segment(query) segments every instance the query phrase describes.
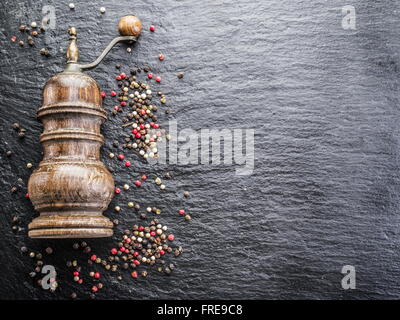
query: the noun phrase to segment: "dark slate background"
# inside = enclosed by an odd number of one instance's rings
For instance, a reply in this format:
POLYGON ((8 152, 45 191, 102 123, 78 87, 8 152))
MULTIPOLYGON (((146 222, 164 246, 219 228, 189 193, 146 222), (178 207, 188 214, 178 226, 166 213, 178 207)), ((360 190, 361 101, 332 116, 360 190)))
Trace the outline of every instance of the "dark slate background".
MULTIPOLYGON (((111 118, 103 127, 106 143, 103 149, 104 162, 113 169, 118 184, 133 180, 139 172, 161 174, 169 170, 175 178, 167 183, 168 189, 162 193, 150 183, 139 190, 130 190, 119 197, 123 212, 117 215, 110 209, 105 215, 122 220, 115 232, 118 236, 125 226, 138 222, 138 216, 124 208, 128 199, 136 199, 142 206, 153 205, 163 208, 162 219, 176 235, 176 242, 186 249, 182 256, 171 261, 178 267, 169 278, 152 271, 147 279, 126 279, 120 283, 108 274, 103 281, 106 286, 98 296, 109 299, 177 299, 234 298, 261 299, 304 298, 321 299, 400 298, 399 238, 399 110, 398 103, 400 2, 387 0, 318 1, 282 0, 234 1, 212 0, 119 1, 75 1, 76 11, 69 11, 68 1, 20 1, 2 0, 0 6, 0 45, 1 167, 0 297, 4 299, 66 299, 73 290, 82 298, 88 298, 88 286, 76 287, 64 262, 76 256, 83 262, 86 256, 71 249, 72 240, 32 240, 27 238, 26 226, 35 214, 30 202, 24 198, 27 180, 31 172, 26 166, 27 161, 37 165, 42 157, 38 138, 42 128, 35 116, 44 82, 63 68, 68 25, 77 26, 82 62, 91 62, 116 33, 115 24, 120 16, 134 12, 144 24, 142 36, 130 55, 123 44, 114 49, 101 66, 90 73, 106 92, 114 89, 115 62, 123 64, 125 73, 133 66, 149 65, 164 78, 160 88, 166 93, 173 112, 169 117, 160 112, 161 120, 177 119, 179 128, 254 128, 256 133, 254 175, 235 176, 235 166, 176 165, 152 166, 142 163, 137 155, 128 155, 136 166, 130 172, 105 156, 110 152, 117 152, 110 142, 123 139, 119 118, 111 118), (60 288, 53 294, 39 289, 27 275, 32 269, 32 261, 18 252, 23 244, 34 250, 52 245, 56 253, 45 262, 55 265, 59 274, 60 288), (37 40, 36 48, 22 48, 9 40, 12 35, 19 35, 18 24, 40 21, 43 4, 56 7, 56 29, 48 31, 37 40), (357 290, 344 291, 341 287, 341 267, 347 264, 354 265, 357 272, 357 290), (357 30, 344 30, 341 25, 343 6, 351 4, 357 9, 357 30), (21 142, 10 126, 17 120, 27 131, 27 137, 21 142), (176 216, 176 209, 185 207, 194 219, 188 223, 176 216), (23 230, 14 235, 11 220, 14 215, 21 216, 23 230), (49 46, 52 56, 46 59, 37 52, 43 46, 49 46), (156 57, 162 52, 167 56, 165 62, 159 62, 156 57), (150 24, 158 26, 155 34, 147 31, 150 24), (176 79, 176 72, 186 72, 183 80, 176 79), (182 197, 184 189, 193 195, 187 200, 182 197), (99 13, 100 5, 108 8, 105 16, 99 13), (7 149, 14 151, 11 159, 4 156, 7 149), (19 191, 13 195, 9 188, 19 185, 19 191)), ((111 238, 88 241, 97 253, 105 252, 112 244, 111 238)), ((105 106, 110 111, 113 103, 107 99, 105 106)), ((111 208, 119 202, 114 198, 111 208)))

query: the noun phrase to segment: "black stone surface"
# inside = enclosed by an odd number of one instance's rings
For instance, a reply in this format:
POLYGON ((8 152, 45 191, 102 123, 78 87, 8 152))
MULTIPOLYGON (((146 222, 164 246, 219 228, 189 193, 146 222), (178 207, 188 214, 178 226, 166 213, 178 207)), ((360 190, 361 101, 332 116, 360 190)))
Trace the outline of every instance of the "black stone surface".
MULTIPOLYGON (((24 196, 31 171, 25 167, 27 162, 37 165, 42 157, 38 139, 42 128, 35 117, 45 80, 63 69, 68 26, 73 25, 78 29, 80 51, 83 63, 92 61, 116 33, 115 24, 120 16, 134 12, 144 24, 142 37, 129 55, 124 44, 116 47, 100 66, 90 73, 107 93, 114 88, 115 64, 120 63, 126 73, 133 66, 151 65, 154 73, 162 75, 163 81, 159 86, 167 95, 172 114, 167 116, 160 112, 161 120, 176 119, 181 128, 255 128, 255 167, 252 176, 235 175, 236 166, 176 165, 151 166, 142 162, 137 155, 129 155, 135 167, 129 171, 105 156, 110 152, 118 152, 111 141, 123 139, 119 117, 110 119, 103 127, 106 142, 102 152, 105 163, 113 169, 117 185, 132 181, 141 171, 161 175, 169 170, 174 176, 165 192, 160 192, 152 184, 122 194, 114 199, 105 215, 121 220, 114 233, 119 236, 124 227, 139 221, 138 215, 126 209, 128 199, 137 200, 142 206, 153 205, 163 208, 161 218, 176 235, 176 243, 186 248, 182 257, 170 260, 177 266, 170 278, 152 271, 147 278, 132 279, 127 272, 124 281, 118 282, 110 272, 103 276, 105 287, 97 296, 104 299, 213 299, 220 298, 275 299, 290 298, 334 299, 400 298, 399 232, 399 71, 399 2, 379 0, 327 1, 260 0, 251 2, 178 0, 153 1, 75 1, 76 9, 71 12, 66 1, 20 1, 2 0, 0 6, 0 119, 1 208, 0 299, 65 299, 74 291, 82 298, 88 298, 88 286, 74 284, 65 261, 77 255, 83 263, 86 257, 72 249, 72 240, 32 240, 27 237, 27 225, 35 215, 32 206, 24 196), (61 287, 52 293, 40 289, 28 275, 32 268, 32 260, 18 251, 23 244, 36 251, 51 245, 55 252, 45 262, 56 266, 61 287), (55 6, 56 26, 39 37, 34 48, 20 47, 9 40, 12 35, 19 37, 18 24, 41 20, 43 5, 55 6), (355 266, 357 277, 356 290, 342 290, 340 269, 347 264, 355 266), (342 29, 342 7, 349 4, 356 7, 357 30, 342 29), (10 126, 17 121, 27 130, 26 139, 20 140, 10 126), (176 209, 185 207, 194 219, 188 224, 177 216, 176 209), (11 230, 13 216, 20 216, 22 231, 15 233, 11 230), (50 47, 51 57, 45 58, 37 52, 44 46, 50 47), (119 202, 124 209, 117 215, 112 209, 119 202), (150 24, 158 26, 155 34, 147 31, 150 24), (159 53, 167 55, 164 63, 156 60, 159 53), (184 190, 190 191, 191 197, 187 200, 181 195, 184 190), (178 80, 176 72, 185 72, 185 78, 178 80), (107 12, 101 16, 99 6, 106 6, 107 12), (20 188, 14 195, 10 191, 12 185, 20 188), (6 150, 14 152, 10 159, 5 156, 6 150)), ((96 253, 103 253, 112 246, 112 239, 88 240, 96 253)), ((108 98, 104 106, 110 111, 113 103, 108 98)))

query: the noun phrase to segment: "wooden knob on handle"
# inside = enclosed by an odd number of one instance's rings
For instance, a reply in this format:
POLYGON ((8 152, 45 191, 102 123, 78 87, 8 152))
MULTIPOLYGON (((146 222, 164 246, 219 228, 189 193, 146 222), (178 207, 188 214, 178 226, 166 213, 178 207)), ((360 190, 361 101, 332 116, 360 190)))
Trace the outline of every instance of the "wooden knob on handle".
POLYGON ((129 15, 122 17, 119 21, 118 25, 118 29, 121 36, 132 36, 139 37, 140 34, 142 30, 142 24, 140 20, 140 19, 133 15, 129 15))

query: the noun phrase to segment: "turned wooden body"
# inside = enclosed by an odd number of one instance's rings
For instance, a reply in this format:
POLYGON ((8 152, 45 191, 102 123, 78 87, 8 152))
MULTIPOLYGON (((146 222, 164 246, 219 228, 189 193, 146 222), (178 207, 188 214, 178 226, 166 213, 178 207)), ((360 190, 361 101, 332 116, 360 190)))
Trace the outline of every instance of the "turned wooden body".
POLYGON ((106 119, 106 114, 102 106, 102 100, 99 88, 95 80, 81 72, 63 72, 48 80, 43 90, 43 103, 38 112, 38 118, 42 121, 44 130, 40 138, 44 155, 39 167, 33 173, 29 181, 28 190, 33 205, 40 215, 29 224, 29 236, 37 238, 73 238, 104 237, 112 235, 112 222, 102 215, 112 198, 114 189, 114 182, 112 176, 100 160, 100 149, 104 139, 100 132, 101 125, 106 119))

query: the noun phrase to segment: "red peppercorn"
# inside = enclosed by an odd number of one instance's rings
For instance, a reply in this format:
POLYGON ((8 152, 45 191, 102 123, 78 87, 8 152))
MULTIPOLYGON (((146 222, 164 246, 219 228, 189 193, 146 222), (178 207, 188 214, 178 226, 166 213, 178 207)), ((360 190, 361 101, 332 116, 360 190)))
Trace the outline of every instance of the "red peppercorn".
POLYGON ((113 91, 109 94, 113 97, 114 97, 118 94, 114 91, 113 91))
POLYGON ((146 111, 144 110, 142 110, 140 111, 141 115, 146 115, 146 111))
POLYGON ((128 104, 124 101, 123 100, 120 104, 123 108, 125 106, 128 104))
POLYGON ((138 187, 142 186, 141 185, 141 181, 137 180, 133 183, 138 187))
POLYGON ((122 252, 125 252, 125 248, 124 247, 120 247, 120 249, 118 249, 122 252))
POLYGON ((161 77, 159 76, 157 76, 155 80, 157 81, 155 82, 161 82, 161 77))
POLYGON ((154 25, 150 25, 149 30, 153 32, 156 30, 156 29, 154 25))
POLYGON ((136 265, 140 265, 140 262, 137 260, 133 260, 133 263, 136 265))
POLYGON ((92 290, 93 292, 97 292, 98 291, 98 287, 96 286, 92 286, 92 290))
POLYGON ((139 252, 136 251, 132 254, 136 257, 139 255, 139 252))
POLYGON ((94 274, 94 278, 99 279, 100 278, 100 274, 101 273, 97 272, 94 274))
POLYGON ((153 127, 154 127, 155 123, 154 122, 150 122, 150 126, 153 127))
POLYGON ((119 154, 118 157, 118 159, 122 161, 123 159, 124 161, 125 156, 123 154, 119 154))
POLYGON ((168 239, 169 241, 173 241, 174 240, 174 236, 175 235, 172 234, 168 235, 168 239))
POLYGON ((135 136, 138 140, 139 139, 141 138, 141 134, 140 133, 136 133, 135 136))
POLYGON ((79 276, 79 272, 76 271, 72 274, 75 276, 79 276))
POLYGON ((137 278, 138 276, 137 272, 135 271, 134 270, 131 274, 131 275, 133 278, 137 278))
POLYGON ((16 36, 12 36, 11 39, 11 41, 15 42, 17 39, 17 37, 16 36))
POLYGON ((131 244, 132 239, 131 238, 127 238, 126 240, 125 238, 125 242, 129 244, 130 242, 131 244))
POLYGON ((116 77, 117 82, 118 81, 122 80, 121 76, 119 75, 117 76, 116 77))
POLYGON ((138 132, 138 130, 137 129, 133 129, 131 132, 134 134, 137 134, 138 132))
POLYGON ((29 199, 30 197, 29 193, 27 193, 26 192, 25 197, 29 199))
POLYGON ((145 228, 142 226, 141 225, 138 229, 139 231, 143 231, 145 228))
POLYGON ((152 73, 148 73, 148 78, 151 79, 153 78, 153 74, 152 73))
POLYGON ((121 189, 117 187, 115 189, 115 194, 120 194, 121 193, 121 189))
POLYGON ((159 124, 154 124, 153 128, 157 129, 161 126, 159 124))
POLYGON ((98 258, 97 257, 96 255, 92 255, 90 258, 90 260, 94 261, 98 258))
POLYGON ((79 284, 82 284, 83 283, 83 279, 81 277, 78 281, 79 284))
POLYGON ((116 248, 112 248, 110 252, 112 252, 110 253, 114 255, 117 254, 117 252, 118 252, 116 248))
POLYGON ((101 93, 101 97, 104 98, 106 97, 106 92, 102 91, 101 93))
POLYGON ((166 254, 165 253, 165 251, 164 250, 160 250, 159 254, 160 253, 162 255, 166 254))
POLYGON ((126 74, 125 73, 121 73, 120 76, 123 80, 124 79, 126 78, 126 74))
POLYGON ((159 55, 159 60, 162 61, 165 59, 164 55, 162 54, 159 55))
POLYGON ((178 211, 180 215, 184 215, 185 214, 185 210, 183 209, 181 209, 178 211))
POLYGON ((130 161, 126 161, 125 164, 126 167, 130 167, 131 166, 131 162, 130 161))
POLYGON ((152 231, 151 230, 150 235, 154 237, 155 235, 156 237, 156 232, 152 231))
POLYGON ((114 110, 117 111, 119 111, 119 106, 114 106, 114 110))
POLYGON ((145 125, 144 124, 140 124, 139 128, 140 126, 140 129, 144 130, 142 129, 145 129, 145 125))
POLYGON ((147 178, 147 177, 144 173, 141 177, 142 180, 146 180, 147 178))

